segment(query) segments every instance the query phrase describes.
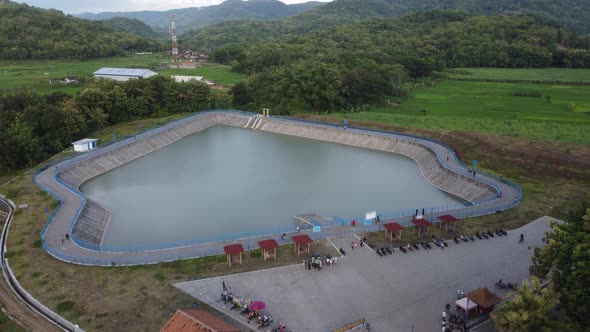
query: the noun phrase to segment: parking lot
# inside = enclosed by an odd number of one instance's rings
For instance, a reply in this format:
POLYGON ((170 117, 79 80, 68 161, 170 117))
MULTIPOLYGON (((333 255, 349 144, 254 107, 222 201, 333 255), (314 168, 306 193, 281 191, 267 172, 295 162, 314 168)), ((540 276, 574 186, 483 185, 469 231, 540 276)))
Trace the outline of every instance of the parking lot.
POLYGON ((508 232, 508 236, 497 237, 456 245, 451 239, 444 250, 434 247, 430 250, 422 249, 405 254, 397 250, 391 255, 380 257, 368 247, 350 249, 351 238, 332 239, 335 246, 346 250, 347 255, 339 259, 335 266, 326 266, 321 271, 305 269, 302 264, 278 268, 179 283, 174 286, 229 315, 238 316, 219 300, 223 281, 233 289, 234 294, 247 299, 264 301, 267 305, 266 311, 272 315, 275 322, 283 321, 291 331, 329 331, 361 318, 366 318, 374 331, 440 331, 441 312, 446 303, 452 303, 458 288, 468 292, 480 287, 487 287, 501 297, 505 297, 509 291, 494 289, 494 283, 500 279, 521 284, 529 275, 528 269, 534 247, 542 246, 542 240, 552 218, 543 217, 519 229, 508 232), (521 232, 525 237, 524 243, 517 242, 521 232))

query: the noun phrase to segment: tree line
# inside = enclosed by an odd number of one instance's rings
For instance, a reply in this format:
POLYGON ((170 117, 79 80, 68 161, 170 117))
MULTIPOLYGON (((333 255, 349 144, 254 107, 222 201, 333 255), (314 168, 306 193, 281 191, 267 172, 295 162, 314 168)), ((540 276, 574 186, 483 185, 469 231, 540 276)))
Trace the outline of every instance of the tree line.
POLYGON ((206 84, 194 81, 179 83, 170 78, 162 76, 155 76, 148 79, 141 79, 119 82, 108 80, 99 80, 95 87, 86 89, 74 96, 61 92, 55 92, 49 95, 43 95, 29 91, 0 95, 0 161, 0 171, 12 170, 32 166, 69 147, 73 141, 77 140, 102 127, 133 119, 174 114, 216 108, 227 108, 232 105, 225 94, 211 94, 210 89, 206 84))
POLYGON ((284 113, 299 110, 327 112, 350 108, 369 103, 378 103, 383 96, 403 96, 418 83, 430 84, 437 72, 447 68, 466 67, 542 68, 547 67, 590 68, 590 39, 534 17, 525 15, 495 16, 474 16, 461 12, 431 11, 413 13, 391 19, 377 19, 316 31, 287 40, 252 44, 236 44, 219 49, 212 54, 213 60, 232 65, 234 70, 250 75, 247 83, 236 85, 232 90, 235 105, 242 107, 269 107, 284 113))
POLYGON ((134 51, 158 51, 164 49, 163 43, 147 38, 127 33, 117 32, 99 22, 93 22, 73 17, 56 10, 47 10, 31 7, 25 4, 18 4, 11 2, 0 2, 0 59, 12 59, 16 60, 27 59, 84 59, 119 56, 134 51))

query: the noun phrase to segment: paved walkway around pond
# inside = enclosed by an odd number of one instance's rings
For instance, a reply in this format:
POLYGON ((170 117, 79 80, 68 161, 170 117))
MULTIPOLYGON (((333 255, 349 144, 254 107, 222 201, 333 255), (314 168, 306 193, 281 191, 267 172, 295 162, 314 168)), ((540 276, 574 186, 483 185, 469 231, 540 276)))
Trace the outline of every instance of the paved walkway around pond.
POLYGON ((519 229, 511 231, 505 236, 456 244, 452 240, 444 250, 434 247, 430 250, 422 249, 404 254, 397 249, 392 255, 380 257, 366 247, 350 250, 350 238, 332 239, 335 246, 345 248, 347 255, 338 259, 336 266, 327 266, 320 271, 304 269, 302 265, 297 265, 179 283, 174 286, 217 309, 234 317, 239 317, 219 300, 223 281, 232 288, 235 294, 248 299, 264 301, 267 305, 266 311, 273 316, 275 322, 283 321, 291 331, 303 332, 307 331, 318 332, 329 331, 356 320, 365 317, 372 327, 372 331, 386 332, 405 331, 440 331, 441 313, 446 303, 454 304, 457 288, 468 292, 480 287, 486 287, 501 297, 505 297, 509 291, 495 289, 494 283, 499 280, 521 284, 528 276, 534 248, 543 245, 542 240, 553 218, 543 217, 519 229), (525 235, 525 243, 518 244, 518 240, 521 233, 525 235))
MULTIPOLYGON (((239 240, 223 243, 218 243, 202 245, 192 245, 175 248, 133 252, 101 252, 84 248, 71 241, 62 241, 62 236, 70 232, 73 219, 82 203, 81 198, 77 195, 57 182, 54 177, 56 170, 54 166, 50 166, 35 177, 36 182, 45 190, 50 192, 63 203, 61 207, 48 227, 43 240, 43 246, 50 254, 59 259, 70 262, 80 264, 109 266, 113 263, 120 265, 146 264, 190 258, 222 253, 222 245, 232 243, 255 243, 261 240, 271 238, 277 238, 277 236, 268 236, 239 240)), ((478 179, 485 178, 494 183, 504 195, 487 203, 462 208, 432 215, 433 218, 438 215, 450 213, 458 216, 466 215, 478 215, 491 213, 514 205, 521 194, 514 187, 481 174, 477 174, 478 179)), ((466 169, 454 158, 446 146, 425 139, 415 138, 414 142, 426 144, 434 149, 440 157, 449 160, 440 162, 447 163, 449 169, 459 174, 469 176, 466 169)), ((369 130, 348 128, 348 132, 362 132, 374 135, 391 135, 407 139, 411 139, 406 136, 395 134, 385 134, 369 130)), ((410 216, 382 221, 408 223, 410 216)), ((343 232, 351 230, 346 226, 327 230, 327 232, 343 232)), ((330 125, 313 124, 317 126, 328 126, 330 125)), ((133 137, 128 140, 135 141, 133 137)), ((57 164, 58 169, 61 164, 57 164)))

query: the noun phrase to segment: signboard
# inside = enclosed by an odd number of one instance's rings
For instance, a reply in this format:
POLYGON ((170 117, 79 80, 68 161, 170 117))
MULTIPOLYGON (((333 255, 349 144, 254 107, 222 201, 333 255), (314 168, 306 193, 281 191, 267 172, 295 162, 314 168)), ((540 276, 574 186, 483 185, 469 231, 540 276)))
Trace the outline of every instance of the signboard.
POLYGON ((478 162, 477 160, 473 160, 472 163, 474 166, 477 166, 478 162))
POLYGON ((313 229, 314 234, 316 232, 320 232, 321 230, 321 226, 314 226, 313 229))
POLYGON ((365 220, 371 220, 376 219, 377 215, 377 212, 375 211, 371 211, 366 213, 366 217, 365 220))

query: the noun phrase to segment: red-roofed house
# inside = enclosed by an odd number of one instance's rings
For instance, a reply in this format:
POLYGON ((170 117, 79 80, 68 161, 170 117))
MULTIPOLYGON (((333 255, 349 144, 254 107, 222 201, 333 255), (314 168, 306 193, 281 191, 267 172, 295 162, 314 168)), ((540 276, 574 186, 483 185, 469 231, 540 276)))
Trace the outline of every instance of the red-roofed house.
POLYGON ((179 309, 162 328, 159 332, 240 332, 240 330, 232 325, 216 317, 205 311, 192 309, 179 309))

